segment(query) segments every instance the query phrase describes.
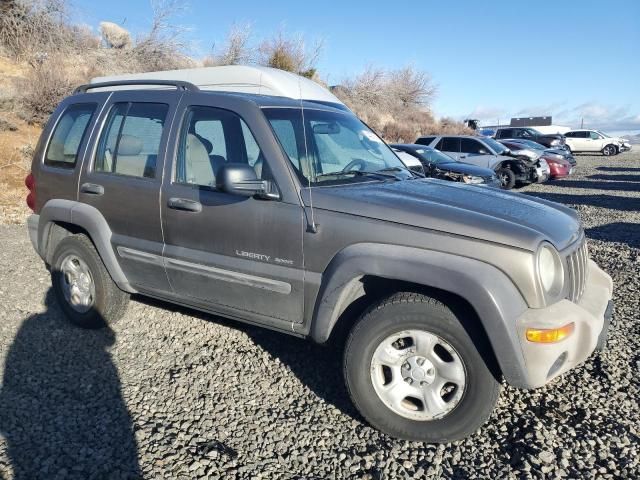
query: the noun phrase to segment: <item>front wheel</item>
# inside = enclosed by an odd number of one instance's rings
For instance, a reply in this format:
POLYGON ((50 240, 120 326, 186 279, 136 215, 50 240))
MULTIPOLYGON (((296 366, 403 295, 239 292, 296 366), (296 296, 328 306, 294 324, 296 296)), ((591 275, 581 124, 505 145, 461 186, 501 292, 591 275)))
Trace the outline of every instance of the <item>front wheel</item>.
POLYGON ((608 144, 610 145, 606 145, 603 149, 602 152, 604 156, 611 156, 616 154, 617 153, 617 149, 614 145, 608 144))
POLYGON ((505 167, 501 167, 496 171, 496 175, 500 181, 501 187, 502 189, 509 190, 515 186, 516 182, 516 177, 514 172, 510 169, 505 167))
MULTIPOLYGON (((432 443, 443 443, 463 438, 477 430, 491 414, 500 393, 500 385, 488 365, 487 353, 483 356, 469 334, 476 329, 471 323, 466 330, 458 318, 445 304, 424 295, 413 293, 397 293, 367 311, 354 327, 348 337, 344 355, 344 372, 346 384, 354 404, 368 422, 385 433, 399 438, 432 443)), ((476 341, 482 336, 473 334, 476 341)))

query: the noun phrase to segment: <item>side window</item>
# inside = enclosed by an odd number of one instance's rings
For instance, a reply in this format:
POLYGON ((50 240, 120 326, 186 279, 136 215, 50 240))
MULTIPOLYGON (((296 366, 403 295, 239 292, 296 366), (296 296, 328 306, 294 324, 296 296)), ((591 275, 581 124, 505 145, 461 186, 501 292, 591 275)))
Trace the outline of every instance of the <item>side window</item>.
POLYGON ((301 171, 300 157, 294 127, 292 121, 287 119, 272 119, 270 121, 271 125, 277 136, 285 152, 295 167, 300 171, 301 171))
POLYGON ((584 131, 580 131, 582 132, 577 132, 577 137, 580 138, 588 138, 589 136, 588 132, 584 131))
POLYGON ((514 138, 514 133, 512 129, 501 129, 497 132, 499 133, 498 138, 514 138))
POLYGON ((257 143, 250 130, 243 120, 236 114, 226 110, 209 107, 191 107, 186 114, 180 137, 180 142, 176 166, 175 179, 177 183, 189 184, 214 188, 216 184, 216 177, 218 169, 226 163, 245 163, 253 166, 259 178, 270 178, 269 172, 257 143))
POLYGON ((453 137, 443 137, 438 144, 436 148, 439 150, 447 152, 453 152, 457 153, 460 152, 460 139, 453 137))
POLYGON ((463 138, 461 141, 461 152, 471 154, 487 154, 488 150, 479 142, 473 139, 463 138))
POLYGON ((164 122, 169 108, 167 104, 153 103, 115 103, 110 113, 100 139, 94 166, 94 171, 140 177, 155 178, 157 158, 163 131, 164 122))
POLYGON ((573 138, 575 136, 574 132, 568 132, 564 134, 566 138, 573 138))
POLYGON ((84 138, 88 126, 95 110, 97 104, 76 104, 68 107, 60 118, 55 128, 44 157, 44 164, 49 166, 56 167, 73 169, 76 165, 79 148, 84 138))
POLYGON ((599 134, 597 132, 591 131, 590 133, 589 131, 590 137, 591 139, 595 140, 599 140, 601 138, 599 134))

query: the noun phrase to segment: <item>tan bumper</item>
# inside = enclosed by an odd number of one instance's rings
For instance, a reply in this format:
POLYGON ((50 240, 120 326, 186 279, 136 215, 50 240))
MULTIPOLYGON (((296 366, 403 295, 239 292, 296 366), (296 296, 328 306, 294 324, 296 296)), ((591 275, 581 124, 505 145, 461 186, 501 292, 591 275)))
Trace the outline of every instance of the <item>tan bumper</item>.
POLYGON ((528 310, 518 319, 516 323, 527 371, 527 384, 532 388, 542 386, 555 377, 565 372, 584 361, 598 346, 598 341, 605 336, 609 322, 605 320, 605 314, 609 315, 611 310, 609 306, 612 296, 613 283, 611 277, 599 268, 593 261, 589 259, 588 278, 582 298, 577 304, 565 299, 545 308, 528 310), (526 338, 526 328, 551 329, 558 328, 571 322, 575 323, 575 329, 571 335, 560 342, 547 344, 530 342, 526 338))

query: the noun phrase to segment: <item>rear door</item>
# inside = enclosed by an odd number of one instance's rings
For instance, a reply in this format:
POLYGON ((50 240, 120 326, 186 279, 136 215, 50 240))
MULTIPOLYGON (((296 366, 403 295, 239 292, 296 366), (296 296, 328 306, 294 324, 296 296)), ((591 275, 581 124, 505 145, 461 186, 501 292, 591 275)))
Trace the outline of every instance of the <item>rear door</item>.
POLYGON ((163 239, 160 220, 159 198, 164 158, 170 126, 181 93, 169 91, 131 91, 113 93, 104 109, 100 131, 96 133, 91 153, 85 166, 79 183, 79 200, 100 210, 112 232, 111 241, 121 266, 130 283, 142 290, 170 292, 170 288, 162 261, 163 239))
POLYGON ((491 167, 495 162, 496 156, 487 147, 477 140, 469 138, 462 138, 460 141, 461 156, 459 157, 461 161, 483 167, 491 167))
POLYGON ((456 137, 442 137, 438 142, 435 147, 436 149, 448 154, 454 158, 459 159, 461 155, 460 150, 460 138, 456 137))
POLYGON ((220 313, 289 329, 292 322, 302 322, 304 273, 302 251, 303 211, 299 202, 250 198, 226 193, 216 188, 216 177, 220 167, 227 163, 245 163, 254 167, 259 178, 275 181, 270 159, 275 145, 272 132, 260 111, 233 97, 199 94, 185 96, 181 107, 179 125, 171 143, 176 148, 166 166, 161 201, 163 225, 166 244, 164 254, 167 273, 175 293, 193 303, 205 305, 220 313))

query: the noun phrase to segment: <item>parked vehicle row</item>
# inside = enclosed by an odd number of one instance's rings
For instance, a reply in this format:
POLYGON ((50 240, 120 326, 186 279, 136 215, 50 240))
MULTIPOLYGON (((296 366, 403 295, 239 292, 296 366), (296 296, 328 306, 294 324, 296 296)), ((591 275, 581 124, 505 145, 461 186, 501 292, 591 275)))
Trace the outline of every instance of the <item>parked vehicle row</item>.
MULTIPOLYGON (((27 224, 31 242, 51 274, 53 293, 66 317, 79 328, 103 328, 123 318, 130 293, 148 296, 322 343, 331 342, 343 351, 340 369, 322 373, 330 383, 341 374, 354 405, 368 423, 397 438, 443 443, 473 434, 491 415, 503 383, 520 388, 539 388, 585 361, 594 351, 605 347, 613 305, 612 278, 590 260, 583 227, 575 210, 549 201, 485 187, 429 179, 405 167, 396 154, 329 91, 308 79, 266 67, 231 66, 148 73, 105 79, 81 87, 60 103, 42 132, 26 182, 31 213, 27 224)), ((473 178, 506 171, 524 181, 536 181, 540 174, 532 161, 514 156, 493 139, 445 136, 422 140, 477 164, 475 168, 459 165, 424 147, 424 152, 396 144, 397 150, 419 154, 423 168, 441 175, 473 178), (475 149, 474 154, 463 152, 462 143, 475 149)), ((245 353, 228 351, 225 362, 245 353)), ((129 317, 127 321, 154 321, 129 317)))
POLYGON ((443 152, 457 160, 493 170, 501 183, 502 188, 510 189, 519 184, 526 184, 546 181, 549 174, 548 167, 544 162, 540 162, 539 156, 533 159, 523 156, 518 156, 505 146, 491 138, 477 136, 447 135, 445 136, 424 136, 417 139, 416 144, 429 146, 443 152))

